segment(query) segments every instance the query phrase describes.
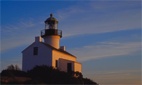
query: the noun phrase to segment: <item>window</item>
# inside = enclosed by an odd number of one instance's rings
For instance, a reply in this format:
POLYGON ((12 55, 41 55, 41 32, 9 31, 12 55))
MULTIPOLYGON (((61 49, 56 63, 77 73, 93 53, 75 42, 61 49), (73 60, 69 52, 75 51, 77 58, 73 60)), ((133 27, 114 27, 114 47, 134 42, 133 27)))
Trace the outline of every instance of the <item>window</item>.
POLYGON ((33 55, 38 55, 38 47, 34 47, 33 50, 33 55))

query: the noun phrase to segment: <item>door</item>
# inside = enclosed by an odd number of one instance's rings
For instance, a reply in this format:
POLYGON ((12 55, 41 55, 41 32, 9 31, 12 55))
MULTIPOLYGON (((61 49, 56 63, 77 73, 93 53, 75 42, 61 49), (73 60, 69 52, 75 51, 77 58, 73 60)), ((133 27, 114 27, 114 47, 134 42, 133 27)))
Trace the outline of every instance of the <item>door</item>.
POLYGON ((72 64, 71 63, 67 63, 67 72, 71 72, 72 70, 72 64))

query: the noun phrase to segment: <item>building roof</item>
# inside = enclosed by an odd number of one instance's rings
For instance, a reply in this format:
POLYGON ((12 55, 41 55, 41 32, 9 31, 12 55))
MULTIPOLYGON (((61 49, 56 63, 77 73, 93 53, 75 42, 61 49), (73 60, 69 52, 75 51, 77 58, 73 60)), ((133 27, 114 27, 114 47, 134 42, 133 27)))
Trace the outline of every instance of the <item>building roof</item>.
POLYGON ((48 47, 52 49, 66 54, 76 58, 77 57, 73 55, 66 51, 52 47, 51 45, 41 42, 43 44, 48 47))
POLYGON ((69 60, 61 58, 58 59, 60 59, 68 61, 71 61, 75 63, 82 64, 80 62, 69 60))
POLYGON ((35 42, 32 43, 32 44, 25 48, 22 52, 22 53, 33 45, 35 42))

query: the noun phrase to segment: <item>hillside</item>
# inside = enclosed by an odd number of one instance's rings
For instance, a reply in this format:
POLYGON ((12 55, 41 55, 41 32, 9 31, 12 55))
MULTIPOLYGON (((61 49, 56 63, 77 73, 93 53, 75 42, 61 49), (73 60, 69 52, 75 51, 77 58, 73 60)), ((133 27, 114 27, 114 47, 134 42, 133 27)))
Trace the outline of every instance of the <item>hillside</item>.
POLYGON ((57 69, 52 68, 54 67, 41 66, 37 66, 31 70, 26 72, 16 69, 7 69, 2 71, 1 74, 1 78, 0 80, 1 84, 87 84, 98 85, 97 83, 87 78, 83 78, 83 75, 81 73, 77 72, 72 72, 68 73, 60 71, 57 69))

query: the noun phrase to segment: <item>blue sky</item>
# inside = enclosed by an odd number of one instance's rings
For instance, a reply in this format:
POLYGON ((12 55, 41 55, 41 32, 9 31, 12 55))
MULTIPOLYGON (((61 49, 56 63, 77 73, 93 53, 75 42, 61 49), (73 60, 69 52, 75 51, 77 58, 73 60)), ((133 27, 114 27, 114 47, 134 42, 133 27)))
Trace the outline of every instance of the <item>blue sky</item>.
POLYGON ((83 67, 83 71, 84 77, 88 77, 102 85, 125 85, 129 84, 140 85, 141 65, 141 2, 137 0, 137 1, 106 1, 100 0, 92 1, 94 0, 86 1, 77 0, 63 1, 59 0, 49 1, 51 0, 45 1, 41 1, 35 0, 26 1, 2 0, 1 3, 1 63, 1 70, 6 68, 9 64, 17 64, 21 67, 22 56, 21 51, 33 42, 34 42, 34 37, 40 35, 40 31, 44 28, 44 21, 48 18, 50 13, 53 13, 54 17, 55 17, 59 20, 58 29, 63 30, 63 37, 61 40, 61 44, 66 46, 67 51, 77 56, 78 61, 82 63, 83 67))

